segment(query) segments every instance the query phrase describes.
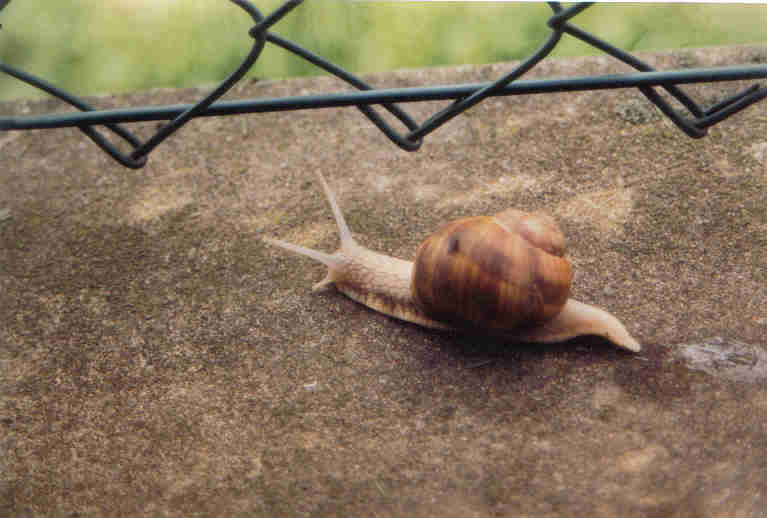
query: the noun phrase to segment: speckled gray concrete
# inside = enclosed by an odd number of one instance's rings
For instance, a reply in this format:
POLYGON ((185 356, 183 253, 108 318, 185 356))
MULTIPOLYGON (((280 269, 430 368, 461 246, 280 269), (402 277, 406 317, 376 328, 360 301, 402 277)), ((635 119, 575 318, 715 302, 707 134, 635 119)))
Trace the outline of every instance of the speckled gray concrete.
MULTIPOLYGON (((74 129, 0 134, 0 220, 0 355, 2 402, 0 409, 0 516, 484 516, 755 517, 767 514, 767 381, 764 377, 767 327, 767 101, 717 126, 703 140, 691 140, 658 116, 636 91, 624 91, 490 99, 431 135, 419 153, 400 152, 353 108, 195 120, 159 148, 143 171, 121 169, 74 129), (639 356, 623 353, 592 337, 544 348, 431 332, 372 312, 333 291, 314 295, 309 288, 324 274, 321 267, 262 244, 264 234, 331 251, 337 243, 329 209, 314 181, 313 170, 321 170, 336 189, 354 232, 374 249, 409 258, 424 235, 448 218, 495 211, 505 207, 544 208, 556 214, 568 236, 577 298, 610 308, 646 347, 639 356)), ((499 76, 508 64, 392 72, 370 80, 387 87, 477 81, 499 76)), ((766 62, 767 47, 741 47, 645 56, 660 68, 766 62)), ((323 78, 242 84, 228 99, 339 91, 340 83, 323 78)), ((604 57, 547 62, 536 73, 545 77, 626 71, 604 57)), ((151 92, 96 99, 102 107, 190 102, 199 90, 151 92)), ((709 103, 744 85, 718 84, 687 88, 709 103)), ((53 102, 17 102, 0 107, 4 114, 59 110, 53 102)), ((409 105, 420 121, 438 105, 409 105)), ((148 136, 157 124, 147 124, 139 132, 148 136)))

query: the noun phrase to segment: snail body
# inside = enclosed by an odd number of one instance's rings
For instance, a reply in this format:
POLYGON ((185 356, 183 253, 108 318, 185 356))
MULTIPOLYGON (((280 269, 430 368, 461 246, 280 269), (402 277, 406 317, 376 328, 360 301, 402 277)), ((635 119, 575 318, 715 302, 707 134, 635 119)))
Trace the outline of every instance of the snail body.
POLYGON ((641 348, 618 319, 599 308, 569 298, 573 272, 565 255, 564 237, 553 219, 549 215, 509 209, 496 215, 464 218, 445 224, 422 243, 413 262, 377 253, 358 244, 351 234, 334 194, 320 174, 319 179, 328 199, 338 227, 341 244, 336 253, 330 254, 271 238, 263 238, 266 242, 321 262, 327 266, 328 274, 312 288, 316 291, 331 285, 354 300, 382 313, 429 328, 447 330, 472 330, 506 336, 519 341, 548 343, 563 341, 581 335, 598 335, 627 350, 638 352, 641 348))

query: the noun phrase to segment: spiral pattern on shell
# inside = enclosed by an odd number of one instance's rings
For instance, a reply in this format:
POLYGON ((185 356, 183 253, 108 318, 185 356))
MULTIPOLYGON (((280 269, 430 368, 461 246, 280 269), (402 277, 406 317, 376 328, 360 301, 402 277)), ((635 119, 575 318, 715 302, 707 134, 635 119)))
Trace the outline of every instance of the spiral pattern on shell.
POLYGON ((565 256, 564 236, 550 216, 540 213, 527 213, 512 208, 496 215, 464 218, 447 224, 426 239, 418 250, 415 261, 411 289, 416 303, 431 317, 441 321, 493 331, 509 330, 542 322, 552 318, 561 311, 569 296, 573 270, 565 256))

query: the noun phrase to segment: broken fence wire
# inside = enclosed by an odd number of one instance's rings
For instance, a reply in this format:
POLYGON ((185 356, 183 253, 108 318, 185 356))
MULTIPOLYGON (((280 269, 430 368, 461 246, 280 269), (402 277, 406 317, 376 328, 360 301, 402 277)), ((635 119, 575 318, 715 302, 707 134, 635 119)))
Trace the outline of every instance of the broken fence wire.
MULTIPOLYGON (((150 152, 165 139, 194 117, 348 106, 355 106, 400 148, 410 151, 419 150, 424 137, 451 119, 490 96, 636 87, 686 134, 694 139, 705 136, 708 128, 767 96, 767 89, 756 84, 704 110, 679 88, 681 84, 766 78, 767 65, 693 69, 659 72, 630 54, 569 23, 573 17, 594 4, 581 2, 566 9, 557 2, 548 2, 554 14, 546 23, 552 32, 547 41, 533 54, 495 82, 442 86, 388 89, 376 89, 342 68, 286 39, 267 30, 304 1, 288 0, 268 16, 263 17, 258 9, 247 0, 229 0, 247 12, 256 24, 248 31, 254 42, 248 55, 239 67, 205 98, 195 104, 104 110, 97 110, 81 99, 41 79, 0 62, 0 71, 42 90, 76 107, 80 112, 24 117, 0 117, 0 130, 18 130, 69 127, 77 127, 120 164, 133 169, 143 168, 150 152), (235 84, 256 62, 267 42, 282 47, 357 88, 359 92, 215 102, 235 84), (553 51, 563 34, 568 34, 635 68, 638 72, 629 74, 532 80, 517 80, 553 51), (419 125, 397 103, 453 99, 452 103, 419 125), (144 143, 119 123, 170 120, 144 143), (102 125, 133 147, 129 155, 121 151, 94 127, 102 125), (407 128, 407 132, 397 131, 372 106, 381 105, 407 128), (686 116, 673 108, 653 87, 662 87, 690 113, 686 116)), ((0 0, 0 10, 10 1, 0 0)))

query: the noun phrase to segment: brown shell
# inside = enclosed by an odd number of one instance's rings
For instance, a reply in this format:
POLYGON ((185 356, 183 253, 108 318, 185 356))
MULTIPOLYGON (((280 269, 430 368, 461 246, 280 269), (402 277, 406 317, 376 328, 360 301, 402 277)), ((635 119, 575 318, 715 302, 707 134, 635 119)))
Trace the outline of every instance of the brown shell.
POLYGON ((558 315, 568 298, 572 279, 572 270, 565 256, 564 237, 551 216, 538 213, 533 214, 511 209, 494 216, 484 216, 459 219, 444 226, 425 240, 418 250, 414 264, 412 292, 417 304, 432 318, 462 326, 469 326, 498 331, 508 330, 545 321, 558 315))

